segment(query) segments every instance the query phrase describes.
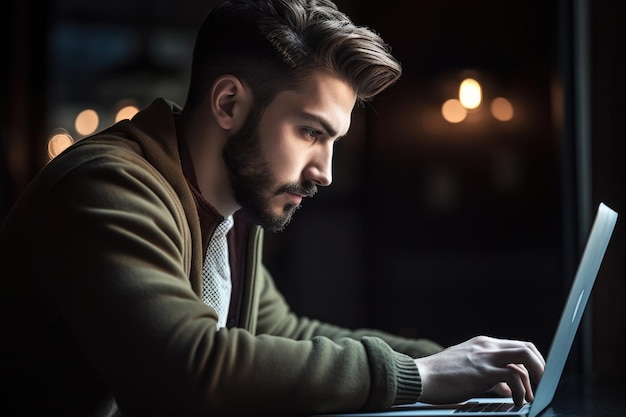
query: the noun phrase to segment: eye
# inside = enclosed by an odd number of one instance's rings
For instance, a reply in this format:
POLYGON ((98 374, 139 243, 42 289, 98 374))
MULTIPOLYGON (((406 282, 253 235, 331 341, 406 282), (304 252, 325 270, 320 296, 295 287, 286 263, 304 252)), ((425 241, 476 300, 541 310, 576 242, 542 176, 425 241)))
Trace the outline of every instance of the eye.
POLYGON ((304 136, 308 139, 312 140, 316 140, 323 134, 320 131, 312 128, 303 127, 301 129, 303 136, 304 136))

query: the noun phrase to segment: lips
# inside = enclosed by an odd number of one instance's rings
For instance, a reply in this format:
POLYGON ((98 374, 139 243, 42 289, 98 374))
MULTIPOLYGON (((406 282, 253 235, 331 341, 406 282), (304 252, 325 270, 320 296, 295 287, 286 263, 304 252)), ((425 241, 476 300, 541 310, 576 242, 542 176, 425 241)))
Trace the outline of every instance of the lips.
POLYGON ((287 194, 294 198, 294 201, 296 201, 296 204, 299 205, 304 197, 306 197, 306 195, 297 194, 297 193, 288 192, 287 194))

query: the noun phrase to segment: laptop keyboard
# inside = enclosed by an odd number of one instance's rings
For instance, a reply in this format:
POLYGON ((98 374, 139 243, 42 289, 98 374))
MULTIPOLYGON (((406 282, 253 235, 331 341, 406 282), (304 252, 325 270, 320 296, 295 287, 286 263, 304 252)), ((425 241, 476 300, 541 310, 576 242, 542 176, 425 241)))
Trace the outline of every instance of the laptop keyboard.
POLYGON ((497 402, 493 403, 473 402, 467 402, 460 406, 454 413, 484 412, 486 413, 491 412, 516 412, 520 410, 523 406, 518 406, 512 403, 507 403, 497 402))

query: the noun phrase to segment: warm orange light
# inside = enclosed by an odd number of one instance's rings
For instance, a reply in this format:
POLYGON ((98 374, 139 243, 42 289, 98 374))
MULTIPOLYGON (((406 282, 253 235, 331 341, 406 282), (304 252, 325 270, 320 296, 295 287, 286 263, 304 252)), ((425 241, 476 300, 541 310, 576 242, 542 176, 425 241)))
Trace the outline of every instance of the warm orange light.
POLYGON ((514 116, 514 109, 512 103, 504 97, 498 97, 493 100, 491 104, 491 112, 494 117, 498 120, 503 121, 510 121, 514 116))
POLYGON ((131 119, 139 110, 136 106, 132 105, 127 105, 120 109, 117 113, 115 117, 115 121, 116 123, 122 120, 127 119, 131 119))
POLYGON ((471 78, 467 78, 461 82, 459 89, 459 100, 462 105, 467 109, 475 109, 479 107, 482 101, 482 89, 480 84, 476 80, 471 78))
POLYGON ((467 112, 466 108, 462 105, 460 101, 456 99, 449 99, 445 101, 441 108, 441 112, 444 119, 450 123, 459 123, 463 121, 467 116, 467 112))
POLYGON ((96 111, 91 109, 87 109, 80 112, 75 121, 75 128, 78 133, 82 135, 87 135, 91 134, 95 132, 97 128, 99 123, 99 119, 98 115, 96 111))
POLYGON ((55 129, 52 133, 48 141, 48 154, 50 159, 53 159, 74 143, 72 136, 64 129, 55 129))

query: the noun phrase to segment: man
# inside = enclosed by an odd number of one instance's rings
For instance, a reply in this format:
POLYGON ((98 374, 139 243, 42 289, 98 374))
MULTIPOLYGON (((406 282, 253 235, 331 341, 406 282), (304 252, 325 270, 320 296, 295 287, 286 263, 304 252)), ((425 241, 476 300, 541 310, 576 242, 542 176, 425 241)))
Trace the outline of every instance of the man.
POLYGON ((532 399, 531 379, 542 376, 544 360, 531 343, 479 337, 445 350, 429 340, 409 340, 370 330, 352 331, 298 317, 291 312, 262 263, 263 229, 281 230, 304 200, 332 182, 331 167, 334 143, 348 131, 354 105, 370 99, 397 80, 402 70, 381 39, 372 31, 355 25, 328 0, 229 0, 216 6, 199 31, 193 57, 191 83, 184 109, 160 99, 134 117, 82 141, 52 161, 22 195, 5 222, 0 237, 2 264, 2 375, 6 383, 2 404, 11 410, 68 415, 243 415, 383 409, 401 403, 458 401, 489 390, 512 396, 517 403, 532 399))

